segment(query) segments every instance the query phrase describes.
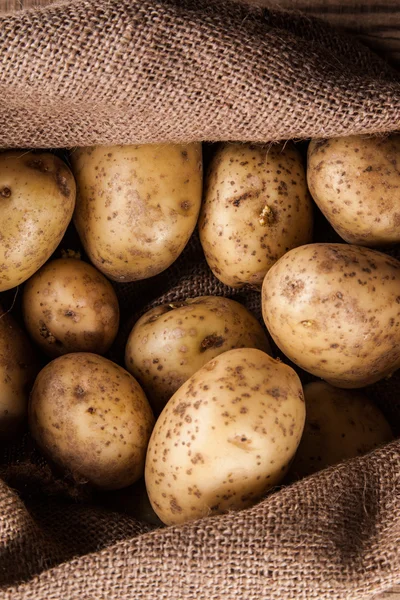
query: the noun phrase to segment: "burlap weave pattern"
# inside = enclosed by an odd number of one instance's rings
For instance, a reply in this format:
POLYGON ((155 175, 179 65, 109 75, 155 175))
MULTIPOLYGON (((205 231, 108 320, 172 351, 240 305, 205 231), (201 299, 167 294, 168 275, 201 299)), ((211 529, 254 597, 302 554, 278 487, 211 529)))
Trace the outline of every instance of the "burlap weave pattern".
MULTIPOLYGON (((228 139, 260 141, 356 133, 378 133, 400 129, 400 76, 359 44, 306 17, 247 7, 226 1, 174 0, 77 0, 0 17, 0 146, 57 148, 96 143, 130 143, 228 139)), ((15 600, 95 599, 120 600, 288 600, 295 599, 364 600, 391 586, 400 576, 400 441, 275 492, 253 509, 175 527, 154 530, 131 517, 96 506, 89 492, 54 474, 26 442, 2 452, 0 498, 0 598, 15 600)), ((122 361, 123 341, 131 323, 129 317, 156 303, 209 293, 233 296, 259 314, 259 294, 251 290, 236 292, 219 283, 207 269, 195 236, 179 261, 166 272, 150 281, 117 287, 125 322, 113 357, 122 361)), ((396 376, 371 390, 396 431, 400 435, 400 401, 396 376)))

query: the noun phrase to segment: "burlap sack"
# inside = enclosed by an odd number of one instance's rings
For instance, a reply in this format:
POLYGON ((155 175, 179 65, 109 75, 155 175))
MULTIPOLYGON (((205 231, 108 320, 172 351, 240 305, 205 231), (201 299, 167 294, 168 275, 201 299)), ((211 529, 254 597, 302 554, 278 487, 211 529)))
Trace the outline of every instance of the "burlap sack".
MULTIPOLYGON (((115 0, 77 1, 0 17, 0 147, 67 147, 95 143, 243 140, 266 141, 279 139, 394 131, 400 126, 400 76, 361 46, 309 18, 212 0, 138 0, 122 2, 115 0)), ((221 600, 364 599, 388 588, 400 578, 400 444, 399 440, 366 456, 325 471, 296 484, 276 491, 252 509, 181 526, 154 530, 133 518, 94 505, 90 490, 83 490, 50 469, 27 437, 2 451, 0 497, 0 598, 42 600, 65 599, 221 600)), ((259 295, 254 292, 234 292, 214 279, 206 267, 195 235, 181 259, 167 272, 147 282, 117 287, 125 323, 112 356, 118 360, 131 319, 153 303, 207 293, 235 296, 259 312, 259 295)), ((398 375, 370 390, 399 435, 400 417, 398 375)), ((316 237, 322 236, 317 224, 316 237)))

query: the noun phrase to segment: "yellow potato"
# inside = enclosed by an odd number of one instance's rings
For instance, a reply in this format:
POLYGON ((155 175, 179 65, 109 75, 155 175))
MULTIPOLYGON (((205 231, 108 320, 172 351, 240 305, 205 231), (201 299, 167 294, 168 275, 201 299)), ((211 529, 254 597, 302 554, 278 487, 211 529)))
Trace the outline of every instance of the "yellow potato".
POLYGON ((346 390, 336 388, 324 382, 314 382, 304 386, 304 392, 306 404, 306 420, 303 435, 289 474, 293 480, 306 476, 350 458, 365 454, 383 444, 390 442, 393 438, 393 434, 387 421, 379 409, 362 391, 346 390))
POLYGON ((0 152, 0 198, 1 214, 0 237, 0 292, 7 290, 19 285, 35 273, 48 259, 59 244, 72 217, 76 194, 75 181, 68 167, 57 157, 49 153, 36 154, 19 151, 0 152))
POLYGON ((386 137, 355 136, 325 140, 314 140, 309 144, 307 174, 309 189, 316 203, 339 235, 348 242, 359 245, 372 246, 386 245, 400 242, 400 135, 391 135, 386 137))
POLYGON ((222 145, 215 155, 206 178, 205 197, 199 220, 200 239, 209 265, 215 276, 225 284, 238 289, 247 284, 260 288, 264 277, 268 270, 285 252, 294 247, 311 242, 313 218, 311 199, 307 189, 305 172, 300 154, 292 144, 266 146, 236 143, 222 145))
POLYGON ((145 478, 149 499, 156 514, 167 525, 176 524, 206 516, 244 508, 252 505, 283 478, 300 441, 305 419, 305 405, 300 381, 294 370, 259 350, 246 348, 230 350, 208 362, 177 391, 167 404, 157 421, 150 440, 146 459, 145 478))
POLYGON ((56 357, 66 353, 83 351, 103 354, 109 349, 117 334, 119 322, 119 307, 115 292, 109 281, 91 265, 74 258, 52 260, 44 266, 26 283, 23 294, 23 314, 26 328, 33 339, 49 357, 56 357))
POLYGON ((9 440, 21 429, 27 418, 29 393, 39 370, 39 364, 29 340, 23 330, 19 327, 10 314, 5 313, 0 307, 0 440, 9 440))
POLYGON ((180 255, 194 230, 200 209, 202 186, 202 155, 201 144, 194 143, 185 145, 147 145, 81 148, 72 153, 71 158, 78 188, 78 195, 74 221, 87 255, 96 267, 113 280, 127 282, 151 277, 167 269, 180 255))
POLYGON ((147 445, 154 423, 153 414, 143 391, 135 379, 125 370, 103 357, 89 353, 71 353, 51 361, 37 376, 32 392, 29 408, 29 423, 32 435, 45 455, 69 472, 80 483, 88 483, 100 489, 118 489, 130 485, 139 479, 143 474, 147 445))
POLYGON ((243 305, 227 298, 213 296, 195 297, 180 303, 158 306, 145 314, 137 321, 128 339, 125 355, 126 367, 141 383, 156 413, 160 412, 168 400, 185 381, 211 359, 228 350, 241 347, 257 348, 271 354, 271 349, 264 330, 253 315, 243 305))
POLYGON ((377 381, 394 372, 400 365, 400 262, 382 253, 357 246, 342 244, 311 244, 292 250, 280 259, 269 272, 264 280, 262 292, 262 307, 265 324, 277 345, 291 360, 304 369, 338 387, 349 388, 363 387, 377 381))

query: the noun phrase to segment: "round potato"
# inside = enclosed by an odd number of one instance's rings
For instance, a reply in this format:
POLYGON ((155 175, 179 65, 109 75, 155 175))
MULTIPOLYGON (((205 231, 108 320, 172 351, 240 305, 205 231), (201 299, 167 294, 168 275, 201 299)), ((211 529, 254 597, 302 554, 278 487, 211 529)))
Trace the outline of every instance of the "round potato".
POLYGON ((119 324, 119 307, 117 298, 113 288, 109 281, 91 265, 74 258, 52 260, 44 266, 26 283, 23 294, 23 315, 26 327, 32 338, 48 356, 55 357, 71 352, 87 351, 101 354, 107 351, 116 337, 119 324))
POLYGON ((139 319, 133 328, 126 346, 125 360, 127 369, 137 378, 143 387, 152 406, 156 413, 160 412, 168 400, 185 381, 211 359, 228 350, 241 347, 257 348, 271 354, 271 349, 264 330, 253 315, 239 303, 223 297, 206 296, 195 298, 190 298, 180 303, 159 306, 149 311, 139 319))
POLYGON ((382 413, 377 407, 363 392, 359 391, 338 389, 324 382, 314 382, 304 386, 304 393, 306 405, 306 420, 303 435, 289 474, 292 479, 302 478, 325 468, 351 458, 365 454, 383 444, 390 442, 393 438, 393 434, 389 425, 382 413))
POLYGON ((57 157, 49 153, 36 154, 17 151, 0 152, 0 203, 1 207, 0 244, 0 292, 16 287, 33 275, 48 259, 55 250, 61 240, 73 214, 76 192, 74 179, 68 167, 57 157))
POLYGON ((267 270, 289 249, 312 241, 313 212, 311 199, 307 189, 305 173, 300 155, 293 144, 266 146, 234 143, 222 145, 215 155, 207 175, 205 197, 199 220, 200 238, 208 264, 216 277, 229 286, 239 288, 247 284, 260 289, 267 270))
POLYGON ((111 279, 125 282, 149 278, 167 269, 180 255, 195 228, 200 208, 202 189, 202 144, 194 143, 185 145, 146 145, 80 148, 72 153, 71 158, 78 188, 78 195, 74 221, 87 255, 96 267, 111 279))
POLYGON ((316 203, 339 235, 349 243, 370 246, 388 245, 400 242, 400 177, 399 173, 400 155, 400 134, 385 137, 369 137, 355 136, 325 140, 314 140, 309 144, 307 174, 309 189, 316 203))
POLYGON ((29 407, 29 422, 32 435, 45 455, 67 471, 80 483, 88 483, 100 489, 117 489, 130 485, 139 479, 143 473, 147 445, 154 423, 154 417, 145 395, 137 381, 125 370, 103 357, 89 353, 75 353, 62 356, 49 363, 37 376, 31 395, 29 407))
POLYGON ((21 429, 27 418, 29 393, 40 368, 33 349, 28 338, 24 332, 17 324, 10 314, 6 313, 0 307, 0 440, 9 440, 21 429))
POLYGON ((259 350, 246 348, 230 350, 211 360, 186 382, 172 397, 158 419, 149 442, 145 471, 146 486, 153 509, 161 520, 168 525, 248 507, 256 502, 272 487, 281 481, 298 446, 304 426, 305 406, 300 380, 292 369, 259 350))
POLYGON ((349 388, 362 387, 377 381, 394 372, 400 365, 400 262, 382 253, 361 247, 342 244, 311 244, 292 250, 279 260, 269 272, 264 281, 262 293, 262 307, 265 323, 276 344, 291 360, 304 369, 338 387, 349 388))

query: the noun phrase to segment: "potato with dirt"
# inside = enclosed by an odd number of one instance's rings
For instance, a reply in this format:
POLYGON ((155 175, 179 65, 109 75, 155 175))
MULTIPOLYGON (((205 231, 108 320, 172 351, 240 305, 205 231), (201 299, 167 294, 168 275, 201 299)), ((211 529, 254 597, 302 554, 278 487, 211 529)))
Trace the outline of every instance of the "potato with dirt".
POLYGON ((38 271, 25 285, 23 293, 23 316, 27 331, 38 346, 49 356, 53 358, 70 352, 94 352, 102 355, 109 349, 117 334, 119 323, 119 308, 117 296, 110 282, 91 265, 75 258, 51 260, 38 271))
POLYGON ((133 327, 126 346, 125 359, 126 367, 141 383, 155 412, 159 414, 169 399, 185 381, 211 359, 228 350, 242 347, 257 348, 270 354, 271 350, 266 334, 257 319, 240 303, 227 298, 214 296, 189 298, 182 302, 168 304, 155 307, 143 315, 133 327))
POLYGON ((259 289, 269 268, 289 249, 312 241, 313 211, 312 202, 307 188, 306 177, 301 155, 292 143, 263 145, 231 143, 221 145, 214 156, 206 177, 205 196, 199 220, 200 238, 208 264, 216 277, 226 285, 237 288, 249 285, 259 289))
POLYGON ((265 323, 274 341, 286 356, 303 369, 337 387, 350 388, 364 387, 392 374, 400 365, 400 262, 386 254, 358 246, 339 244, 320 243, 307 245, 291 250, 274 265, 264 279, 262 293, 262 309, 265 323))
POLYGON ((167 525, 178 524, 195 519, 251 506, 282 480, 299 444, 303 429, 305 416, 305 405, 301 383, 294 370, 257 349, 243 348, 228 351, 211 360, 184 383, 169 401, 157 421, 150 440, 146 459, 145 478, 149 499, 156 514, 167 525))
POLYGON ((0 239, 0 292, 16 287, 28 279, 48 260, 59 244, 71 220, 75 205, 76 189, 74 178, 70 170, 64 162, 53 154, 16 151, 0 152, 0 200, 1 212, 0 239))
POLYGON ((349 243, 373 247, 390 245, 400 242, 400 135, 393 134, 386 136, 355 136, 327 139, 312 140, 309 146, 308 153, 307 180, 311 194, 320 209, 339 235, 349 243))
POLYGON ((52 360, 37 376, 31 395, 29 407, 29 423, 32 435, 45 456, 72 476, 77 483, 87 484, 100 489, 118 489, 131 485, 143 475, 147 445, 154 423, 154 417, 146 396, 138 383, 127 371, 104 357, 90 353, 71 353, 52 360))
POLYGON ((27 419, 29 395, 36 376, 40 369, 39 363, 34 350, 26 334, 18 325, 12 316, 0 307, 0 441, 8 441, 21 431, 27 419))
POLYGON ((301 478, 343 461, 354 457, 361 456, 394 439, 389 423, 379 409, 368 397, 363 390, 346 390, 334 387, 325 382, 320 381, 307 384, 304 388, 304 393, 306 405, 306 420, 302 438, 294 460, 291 466, 289 476, 292 480, 301 478))
POLYGON ((202 191, 202 148, 199 142, 185 145, 157 144, 104 147, 90 147, 77 149, 70 155, 77 183, 78 193, 74 221, 84 248, 92 263, 109 278, 116 281, 127 282, 149 278, 167 269, 178 257, 185 247, 196 225, 200 208, 202 191))

